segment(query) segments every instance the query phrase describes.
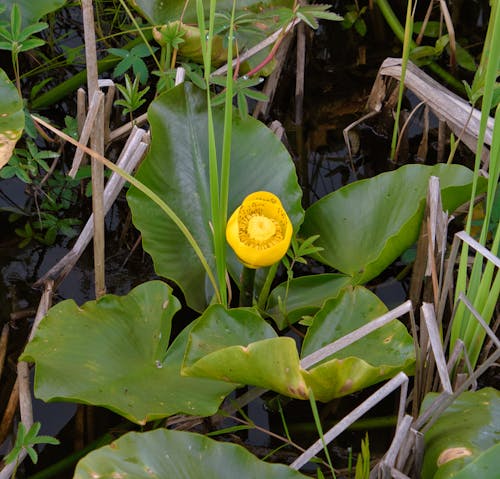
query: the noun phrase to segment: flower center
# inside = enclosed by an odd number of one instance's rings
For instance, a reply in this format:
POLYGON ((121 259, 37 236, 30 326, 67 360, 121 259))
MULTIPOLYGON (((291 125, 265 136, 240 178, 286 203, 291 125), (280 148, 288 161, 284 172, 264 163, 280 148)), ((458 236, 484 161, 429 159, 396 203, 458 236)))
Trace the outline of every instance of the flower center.
POLYGON ((247 232, 250 239, 257 241, 262 242, 266 241, 276 234, 276 226, 275 222, 271 219, 267 217, 259 215, 255 215, 250 218, 248 223, 247 232))
POLYGON ((264 250, 272 247, 282 241, 285 228, 280 216, 283 212, 272 204, 270 205, 260 201, 254 201, 247 205, 241 205, 238 216, 239 238, 241 242, 250 247, 259 250, 264 250))

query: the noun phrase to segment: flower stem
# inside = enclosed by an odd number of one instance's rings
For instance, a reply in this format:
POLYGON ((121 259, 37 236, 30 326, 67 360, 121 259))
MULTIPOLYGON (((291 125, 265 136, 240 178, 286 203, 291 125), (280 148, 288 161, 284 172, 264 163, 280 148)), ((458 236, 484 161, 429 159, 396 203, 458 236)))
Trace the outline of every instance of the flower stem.
POLYGON ((274 278, 275 278, 278 267, 280 263, 279 260, 270 267, 263 286, 260 293, 258 297, 258 306, 259 310, 264 310, 266 305, 266 304, 274 278))
POLYGON ((253 295, 255 274, 256 270, 255 269, 244 266, 241 275, 240 292, 239 307, 248 307, 252 306, 253 300, 253 295))

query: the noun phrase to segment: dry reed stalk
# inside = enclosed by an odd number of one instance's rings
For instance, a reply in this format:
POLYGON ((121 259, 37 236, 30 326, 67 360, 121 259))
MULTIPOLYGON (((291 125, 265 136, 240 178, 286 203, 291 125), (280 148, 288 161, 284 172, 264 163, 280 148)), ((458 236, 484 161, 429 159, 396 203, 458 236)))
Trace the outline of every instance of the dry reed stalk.
POLYGON ((300 23, 297 28, 296 64, 295 101, 295 116, 296 138, 296 147, 298 159, 298 174, 300 183, 304 192, 304 207, 308 206, 310 201, 309 196, 308 160, 305 149, 304 140, 303 120, 304 114, 304 95, 305 73, 306 41, 304 24, 300 23))
POLYGON ((2 331, 0 337, 0 381, 1 379, 7 350, 9 331, 10 329, 8 324, 7 323, 3 325, 2 331))
MULTIPOLYGON (((79 137, 79 142, 87 146, 89 139, 95 128, 96 118, 102 105, 104 94, 98 90, 94 94, 90 103, 88 112, 85 118, 80 136, 79 137)), ((74 178, 81 164, 84 154, 83 150, 77 149, 74 156, 71 169, 68 174, 71 178, 74 178)))
POLYGON ((111 117, 116 90, 115 83, 110 79, 100 79, 98 82, 99 88, 107 88, 107 91, 105 95, 104 110, 103 114, 104 120, 104 143, 106 146, 109 142, 110 134, 110 125, 111 117))
POLYGON ((319 439, 291 464, 290 467, 297 470, 304 466, 310 460, 323 449, 323 444, 327 445, 352 424, 382 400, 397 389, 401 389, 398 413, 398 425, 400 425, 404 415, 405 405, 407 397, 408 377, 402 371, 381 387, 328 431, 324 435, 324 437, 319 439))
POLYGON ((268 101, 258 101, 254 109, 252 116, 257 119, 260 116, 267 118, 273 101, 285 62, 293 37, 292 35, 287 35, 283 41, 275 56, 275 61, 276 63, 270 76, 266 80, 262 92, 268 97, 268 101))
POLYGON ((302 368, 307 369, 344 348, 355 342, 374 331, 405 314, 409 313, 412 309, 412 305, 411 301, 406 301, 406 302, 383 315, 375 319, 337 340, 307 356, 301 360, 300 364, 302 368))
MULTIPOLYGON (((10 394, 8 402, 3 415, 2 419, 0 423, 0 443, 3 443, 7 437, 11 428, 13 420, 17 410, 19 399, 19 383, 17 379, 16 380, 10 394)), ((0 478, 2 477, 0 474, 0 478)))
MULTIPOLYGON (((95 293, 97 299, 106 293, 105 278, 105 251, 104 202, 103 198, 104 184, 104 166, 93 157, 91 161, 92 169, 92 204, 94 223, 94 259, 95 293)), ((82 0, 82 10, 83 18, 87 76, 89 98, 93 98, 95 93, 99 91, 94 17, 92 0, 82 0)), ((101 103, 95 122, 91 138, 91 148, 100 154, 104 154, 104 108, 101 103)))
MULTIPOLYGON (((243 62, 254 55, 277 41, 280 37, 288 34, 297 24, 302 21, 298 19, 294 19, 291 23, 287 25, 284 29, 282 28, 278 30, 258 44, 251 48, 243 54, 233 60, 232 65, 234 69, 238 64, 243 62)), ((211 73, 212 76, 219 76, 225 74, 227 71, 228 66, 227 67, 227 63, 211 73)))
MULTIPOLYGON (((455 135, 474 152, 476 150, 481 114, 480 110, 472 108, 470 104, 444 87, 412 63, 408 62, 405 79, 405 86, 410 90, 420 99, 426 103, 440 121, 444 121, 455 135)), ((381 111, 385 103, 386 91, 384 77, 392 77, 400 81, 402 67, 400 58, 386 58, 380 67, 377 78, 374 83, 367 106, 370 110, 381 111)), ((485 135, 485 144, 491 145, 494 120, 489 117, 485 135)), ((482 161, 487 161, 488 152, 482 161)))

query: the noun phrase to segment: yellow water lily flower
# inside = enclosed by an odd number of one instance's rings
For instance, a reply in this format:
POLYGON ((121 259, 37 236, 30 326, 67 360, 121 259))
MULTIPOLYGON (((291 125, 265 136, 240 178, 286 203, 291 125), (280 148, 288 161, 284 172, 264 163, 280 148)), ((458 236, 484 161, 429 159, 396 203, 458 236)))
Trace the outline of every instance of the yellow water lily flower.
POLYGON ((293 229, 291 222, 278 197, 269 192, 259 191, 248 195, 230 217, 226 230, 226 239, 242 263, 249 268, 256 268, 269 266, 280 260, 286 253, 290 245, 293 229))

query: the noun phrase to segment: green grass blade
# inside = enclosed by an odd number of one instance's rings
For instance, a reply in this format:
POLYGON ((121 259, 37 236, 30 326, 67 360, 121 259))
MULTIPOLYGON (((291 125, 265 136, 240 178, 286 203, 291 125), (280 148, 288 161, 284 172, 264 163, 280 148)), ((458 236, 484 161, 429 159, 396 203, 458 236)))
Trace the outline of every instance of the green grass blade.
MULTIPOLYGON (((476 193, 487 122, 489 117, 498 70, 500 57, 500 8, 493 8, 490 16, 491 32, 491 44, 486 44, 481 62, 486 65, 484 76, 484 88, 482 104, 482 110, 475 161, 474 174, 469 211, 465 229, 470 234, 472 223, 472 215, 476 193)), ((455 301, 461 292, 465 292, 467 297, 478 311, 489 312, 489 308, 485 308, 485 300, 487 304, 493 276, 492 265, 487 265, 483 272, 484 258, 476 253, 470 275, 467 279, 469 248, 465 242, 462 248, 455 292, 455 301)), ((464 306, 460 304, 452 327, 450 345, 451 351, 458 337, 463 340, 468 351, 470 351, 477 337, 477 331, 474 319, 464 306)), ((498 133, 499 129, 499 122, 496 122, 491 149, 489 170, 487 208, 492 204, 498 181, 500 138, 498 133)), ((486 244, 490 218, 488 215, 483 224, 480 239, 482 245, 486 244)), ((495 238, 493 250, 494 255, 498 247, 497 238, 495 238)), ((489 321, 492 317, 483 317, 484 321, 489 321)), ((473 367, 476 362, 471 362, 473 367)), ((496 118, 499 114, 497 109, 496 118)))
POLYGON ((403 43, 402 66, 400 82, 399 87, 397 108, 395 118, 391 147, 391 159, 395 160, 394 156, 395 156, 397 141, 399 130, 399 121, 403 96, 404 90, 404 83, 411 45, 413 29, 412 1, 409 0, 407 6, 406 18, 403 43))

